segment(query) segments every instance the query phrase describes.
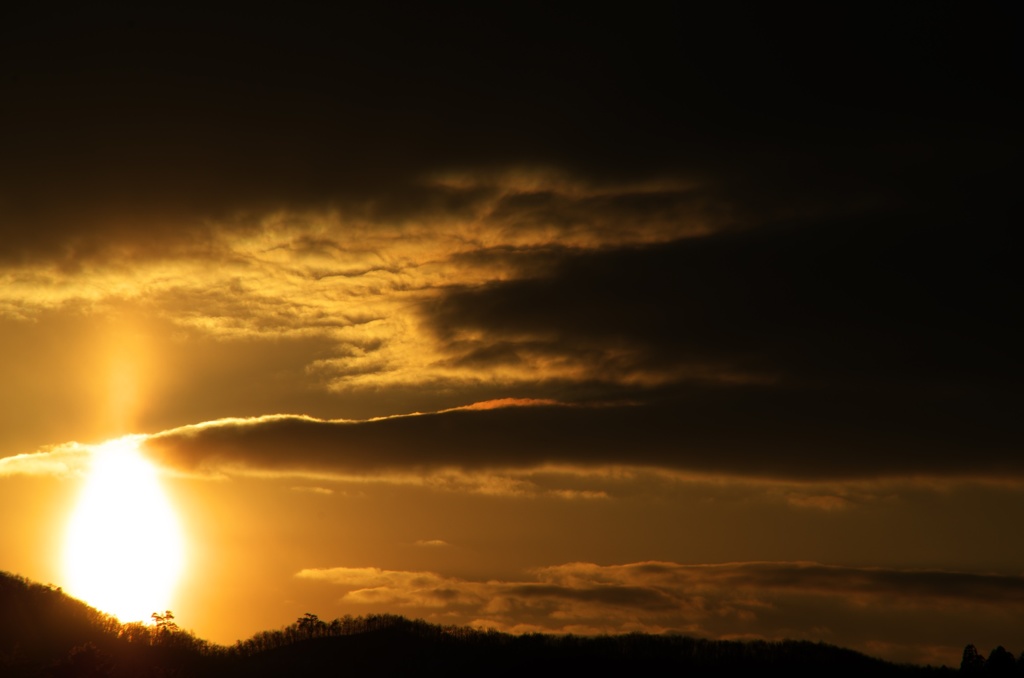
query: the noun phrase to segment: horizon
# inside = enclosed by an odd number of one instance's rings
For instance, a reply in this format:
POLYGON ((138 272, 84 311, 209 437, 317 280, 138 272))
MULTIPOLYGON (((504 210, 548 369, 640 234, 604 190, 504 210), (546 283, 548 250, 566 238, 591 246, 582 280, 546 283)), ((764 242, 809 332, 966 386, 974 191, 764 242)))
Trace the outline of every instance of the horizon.
POLYGON ((678 633, 716 639, 819 640, 891 661, 956 666, 964 646, 1012 646, 1024 618, 1024 554, 1013 536, 1024 512, 1018 251, 1022 12, 1004 2, 912 6, 691 8, 653 3, 627 12, 542 6, 311 8, 265 12, 74 9, 62 14, 13 9, 1 24, 0 205, 0 570, 55 585, 116 616, 172 610, 182 627, 226 646, 313 610, 323 618, 384 613, 517 633, 678 633))
MULTIPOLYGON (((298 665, 328 669, 343 662, 353 674, 394 675, 442 671, 451 675, 474 675, 487 663, 501 675, 517 675, 528 667, 542 666, 555 675, 570 666, 593 675, 619 675, 624 671, 660 672, 715 671, 771 666, 790 675, 926 675, 949 674, 953 668, 888 663, 841 647, 807 641, 741 641, 711 640, 672 634, 656 636, 641 633, 595 636, 552 634, 514 635, 469 627, 443 626, 392 614, 343 617, 326 622, 310 612, 278 630, 265 630, 230 647, 214 645, 177 626, 171 611, 152 615, 153 624, 110 624, 113 620, 51 587, 34 584, 22 578, 0 573, 0 595, 13 604, 14 615, 0 615, 9 649, 1 664, 20 673, 59 668, 78 676, 84 672, 131 676, 155 670, 175 670, 193 675, 287 675, 298 665), (16 628, 27 619, 32 619, 31 628, 16 628)), ((1018 661, 1002 647, 995 648, 987 659, 970 644, 964 648, 962 670, 1013 674, 1018 661)))
MULTIPOLYGON (((69 594, 53 584, 43 584, 12 573, 0 571, 0 576, 24 587, 25 591, 14 594, 40 589, 87 608, 101 619, 100 628, 110 636, 106 639, 153 647, 166 647, 206 657, 227 651, 239 651, 244 655, 261 653, 273 648, 299 644, 305 640, 328 637, 359 635, 396 627, 408 629, 436 629, 457 638, 465 639, 464 631, 482 638, 492 638, 495 633, 512 639, 519 635, 548 637, 555 640, 576 638, 593 640, 640 637, 676 639, 712 644, 749 646, 768 645, 814 645, 859 654, 865 658, 904 668, 955 670, 956 666, 927 666, 886 660, 840 646, 805 639, 725 638, 716 639, 684 634, 670 630, 657 635, 634 631, 626 633, 579 634, 556 632, 509 633, 492 628, 463 625, 440 625, 423 619, 388 613, 380 613, 324 619, 311 612, 306 612, 295 620, 272 629, 263 629, 229 644, 220 644, 198 636, 193 631, 178 624, 172 610, 151 613, 148 620, 123 621, 69 594), (114 622, 117 628, 113 629, 105 624, 106 620, 114 622)), ((1013 670, 1005 664, 1024 663, 1024 650, 1018 659, 1001 645, 992 648, 987 657, 971 642, 963 649, 963 662, 967 662, 970 654, 972 664, 967 670, 982 670, 990 658, 999 664, 990 668, 999 671, 1013 670)), ((61 615, 60 608, 52 608, 34 620, 44 622, 36 631, 53 631, 45 626, 45 618, 61 615)), ((98 650, 90 639, 76 648, 92 647, 89 652, 98 650)), ((27 608, 23 598, 21 614, 25 614, 27 608)), ((99 651, 97 656, 111 658, 99 651)))

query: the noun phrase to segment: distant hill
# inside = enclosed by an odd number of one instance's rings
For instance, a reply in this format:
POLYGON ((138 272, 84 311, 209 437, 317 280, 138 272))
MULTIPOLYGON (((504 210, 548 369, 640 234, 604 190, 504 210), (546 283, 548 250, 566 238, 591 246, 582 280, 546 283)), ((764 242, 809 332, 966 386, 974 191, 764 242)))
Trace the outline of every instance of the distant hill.
MULTIPOLYGON (((63 593, 61 589, 36 583, 15 575, 0 571, 0 677, 122 678, 156 675, 178 675, 164 668, 205 670, 205 664, 215 653, 215 647, 187 633, 178 631, 161 633, 153 627, 136 623, 122 624, 115 618, 63 593)), ((198 672, 180 675, 202 675, 198 672)))
POLYGON ((63 594, 61 590, 41 585, 7 573, 0 572, 0 666, 9 671, 19 667, 33 666, 67 654, 71 648, 88 642, 107 647, 116 642, 120 627, 117 620, 63 594))
POLYGON ((669 675, 689 676, 758 675, 814 677, 897 676, 947 675, 953 671, 898 666, 842 648, 807 642, 732 642, 703 640, 680 636, 629 635, 589 637, 534 634, 516 636, 494 632, 447 628, 387 615, 353 619, 355 626, 371 626, 348 635, 324 635, 247 654, 240 643, 242 675, 254 676, 313 675, 330 672, 344 666, 346 676, 486 676, 499 678, 529 676, 646 676, 669 675))
POLYGON ((213 645, 167 623, 159 627, 124 624, 52 588, 0 571, 0 677, 135 678, 139 676, 238 677, 318 676, 375 677, 404 676, 530 676, 622 676, 675 675, 696 677, 729 675, 826 676, 838 678, 953 675, 953 670, 894 665, 847 649, 811 642, 735 642, 640 634, 588 637, 534 634, 517 636, 462 627, 443 627, 392 615, 341 618, 326 623, 310 613, 280 630, 261 632, 231 647, 213 645))

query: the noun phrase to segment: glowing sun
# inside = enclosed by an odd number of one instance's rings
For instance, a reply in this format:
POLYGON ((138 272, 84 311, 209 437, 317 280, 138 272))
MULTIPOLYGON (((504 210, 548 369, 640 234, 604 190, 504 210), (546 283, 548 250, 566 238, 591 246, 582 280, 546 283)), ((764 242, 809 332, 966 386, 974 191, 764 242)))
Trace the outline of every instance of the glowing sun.
POLYGON ((118 617, 122 622, 148 620, 152 612, 169 609, 171 596, 183 564, 183 540, 178 520, 159 482, 156 469, 138 451, 138 437, 127 436, 106 443, 96 449, 91 470, 69 525, 65 543, 64 567, 68 592, 95 607, 118 617))

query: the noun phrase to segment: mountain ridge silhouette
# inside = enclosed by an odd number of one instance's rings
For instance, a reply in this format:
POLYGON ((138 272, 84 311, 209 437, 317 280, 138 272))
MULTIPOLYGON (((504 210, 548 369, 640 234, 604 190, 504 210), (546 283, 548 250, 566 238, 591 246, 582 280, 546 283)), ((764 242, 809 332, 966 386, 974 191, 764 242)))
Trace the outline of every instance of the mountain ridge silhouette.
POLYGON ((584 636, 537 634, 516 635, 457 626, 441 626, 390 614, 338 618, 326 623, 310 612, 282 629, 260 632, 231 646, 215 645, 173 625, 124 624, 53 587, 0 571, 0 675, 13 678, 133 678, 137 676, 239 676, 270 677, 309 674, 360 676, 554 676, 575 675, 598 676, 653 675, 672 672, 697 677, 767 670, 778 676, 948 676, 953 669, 899 665, 836 646, 806 641, 721 641, 674 635, 629 634, 613 636, 584 636))

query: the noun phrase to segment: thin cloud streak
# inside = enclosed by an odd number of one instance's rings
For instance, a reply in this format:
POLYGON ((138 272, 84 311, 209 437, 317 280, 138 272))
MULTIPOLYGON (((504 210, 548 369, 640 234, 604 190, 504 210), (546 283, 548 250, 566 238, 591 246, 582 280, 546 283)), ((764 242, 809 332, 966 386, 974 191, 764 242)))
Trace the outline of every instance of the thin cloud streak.
POLYGON ((265 472, 357 475, 426 474, 447 470, 471 472, 533 469, 561 465, 584 468, 619 466, 670 470, 700 475, 799 481, 906 479, 1012 479, 1024 475, 1018 456, 979 446, 970 458, 948 453, 949 444, 926 432, 912 446, 897 435, 865 431, 852 435, 846 415, 830 428, 819 419, 811 431, 800 428, 806 413, 796 406, 815 407, 809 400, 788 401, 767 392, 748 403, 750 415, 743 425, 717 420, 719 403, 692 399, 642 407, 606 405, 594 407, 552 405, 530 400, 531 406, 465 409, 355 421, 281 415, 243 420, 228 420, 166 431, 149 437, 144 446, 161 464, 188 471, 234 468, 265 472), (828 449, 831 454, 808 458, 807 449, 828 449), (795 420, 782 419, 789 405, 799 415, 795 420), (761 402, 772 409, 758 412, 753 408, 761 402))
MULTIPOLYGON (((213 420, 150 434, 136 434, 143 452, 168 471, 201 477, 245 476, 364 483, 393 483, 481 493, 533 496, 549 495, 569 499, 605 499, 613 494, 606 482, 632 481, 641 476, 671 482, 720 482, 763 483, 778 488, 778 496, 794 507, 830 511, 845 510, 890 482, 935 487, 983 482, 1014 487, 1024 479, 1024 469, 1017 459, 979 449, 972 458, 930 456, 919 465, 910 453, 902 458, 859 453, 857 445, 835 446, 831 455, 813 460, 803 457, 807 438, 794 438, 792 450, 780 449, 778 441, 757 442, 751 431, 729 431, 698 412, 684 413, 669 405, 563 404, 545 398, 486 401, 432 413, 418 413, 361 420, 328 420, 302 415, 271 415, 213 420), (590 487, 544 486, 544 479, 561 476, 593 481, 590 487)), ((88 446, 72 443, 0 459, 5 474, 65 472, 88 446)))
POLYGON ((44 476, 66 476, 80 473, 87 466, 89 453, 88 448, 75 443, 67 443, 37 453, 19 454, 0 458, 0 477, 9 477, 22 475, 31 476, 35 475, 44 476))
MULTIPOLYGON (((607 499, 607 488, 543 488, 535 482, 541 475, 620 480, 646 474, 674 481, 768 482, 782 489, 788 483, 805 490, 782 491, 785 501, 802 509, 843 510, 864 495, 856 486, 881 486, 890 481, 938 487, 952 483, 989 482, 1014 485, 1021 481, 1024 471, 1017 458, 978 450, 972 458, 930 456, 919 466, 912 454, 897 457, 859 454, 856 446, 835 447, 829 456, 813 460, 804 457, 809 440, 794 437, 793 450, 779 449, 776 441, 756 442, 756 431, 730 431, 713 420, 668 407, 621 405, 563 405, 546 398, 505 398, 442 411, 359 420, 327 420, 289 414, 220 419, 137 436, 143 453, 170 471, 204 477, 238 475, 346 482, 387 482, 483 493, 535 496, 547 493, 567 499, 607 499), (828 489, 829 481, 850 489, 838 493, 828 489)), ((6 474, 62 472, 85 446, 69 443, 28 454, 0 459, 6 474)))

